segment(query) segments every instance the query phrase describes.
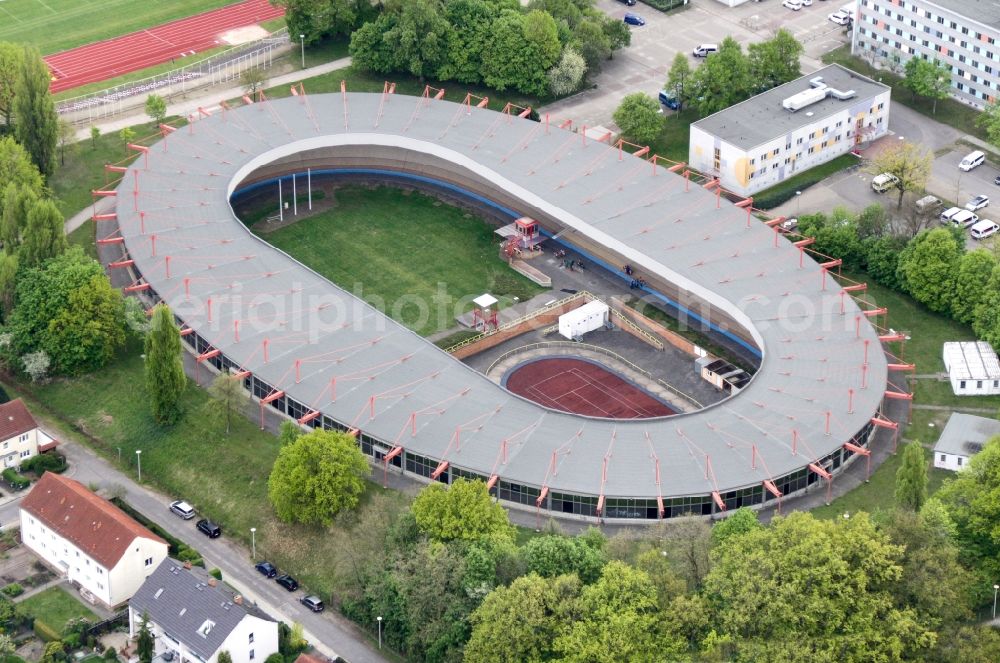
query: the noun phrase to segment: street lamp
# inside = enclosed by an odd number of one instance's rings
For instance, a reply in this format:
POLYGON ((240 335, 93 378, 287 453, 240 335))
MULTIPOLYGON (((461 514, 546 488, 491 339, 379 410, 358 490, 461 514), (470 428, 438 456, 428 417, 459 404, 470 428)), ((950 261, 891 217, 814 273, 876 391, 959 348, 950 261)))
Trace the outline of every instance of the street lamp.
POLYGON ((993 620, 996 621, 997 599, 997 595, 1000 590, 1000 585, 994 583, 994 593, 993 616, 993 620))
POLYGON ((141 457, 142 449, 136 450, 137 458, 138 480, 141 484, 141 457))
POLYGON ((304 34, 300 34, 301 56, 301 66, 303 70, 305 68, 304 53, 304 34))
POLYGON ((380 651, 382 647, 382 620, 383 620, 382 616, 377 616, 378 630, 378 644, 380 651))
POLYGON ((800 215, 801 211, 801 196, 802 192, 800 191, 796 191, 795 194, 797 202, 797 215, 800 215))
POLYGON ((255 545, 255 536, 256 528, 251 526, 250 530, 252 539, 252 559, 256 560, 255 545))

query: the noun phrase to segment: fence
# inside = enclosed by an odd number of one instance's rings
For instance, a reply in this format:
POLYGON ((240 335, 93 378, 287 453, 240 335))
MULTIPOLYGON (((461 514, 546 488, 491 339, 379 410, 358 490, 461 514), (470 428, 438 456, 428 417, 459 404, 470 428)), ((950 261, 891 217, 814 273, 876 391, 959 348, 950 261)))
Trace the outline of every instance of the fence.
POLYGON ((109 119, 133 109, 144 102, 147 95, 154 92, 166 98, 195 89, 239 79, 246 70, 270 67, 274 57, 291 47, 287 28, 283 28, 265 38, 240 45, 188 65, 146 78, 129 82, 97 92, 68 99, 57 103, 56 110, 62 116, 74 123, 92 123, 96 120, 109 119))

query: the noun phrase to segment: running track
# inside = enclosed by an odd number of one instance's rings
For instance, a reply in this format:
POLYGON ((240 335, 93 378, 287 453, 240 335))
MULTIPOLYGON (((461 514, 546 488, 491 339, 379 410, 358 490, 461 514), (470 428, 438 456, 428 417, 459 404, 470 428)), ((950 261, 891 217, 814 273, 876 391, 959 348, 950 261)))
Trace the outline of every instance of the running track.
POLYGON ((218 46, 217 36, 229 30, 281 17, 284 13, 283 8, 271 6, 268 0, 247 0, 239 3, 116 38, 83 46, 48 56, 44 59, 52 70, 54 79, 49 90, 54 93, 91 83, 101 81, 163 63, 190 53, 202 51, 218 46))
POLYGON ((547 407, 576 414, 617 419, 651 418, 676 414, 676 412, 641 389, 629 383, 612 372, 594 363, 574 358, 550 358, 533 361, 516 368, 507 376, 504 386, 512 392, 547 407))

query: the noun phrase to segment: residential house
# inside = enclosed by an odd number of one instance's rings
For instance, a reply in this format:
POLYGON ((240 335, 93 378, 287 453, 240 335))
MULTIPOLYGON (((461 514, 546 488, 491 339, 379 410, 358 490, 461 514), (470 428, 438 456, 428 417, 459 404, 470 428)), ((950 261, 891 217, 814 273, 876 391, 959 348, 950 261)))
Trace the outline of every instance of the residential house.
POLYGON ((16 467, 22 462, 32 456, 55 448, 58 442, 40 429, 34 418, 20 398, 0 405, 0 456, 3 462, 3 468, 16 467))

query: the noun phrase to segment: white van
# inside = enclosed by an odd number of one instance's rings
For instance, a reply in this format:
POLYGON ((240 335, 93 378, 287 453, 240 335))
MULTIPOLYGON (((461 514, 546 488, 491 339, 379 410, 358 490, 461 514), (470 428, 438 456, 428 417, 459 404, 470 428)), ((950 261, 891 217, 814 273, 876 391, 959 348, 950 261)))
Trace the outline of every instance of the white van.
POLYGON ((959 166, 962 171, 969 171, 985 162, 985 154, 981 151, 976 150, 970 153, 963 158, 959 166))
POLYGON ((950 222, 958 227, 967 228, 974 225, 979 222, 979 216, 967 210, 962 209, 951 217, 950 222))
POLYGON ((718 52, 718 48, 717 44, 701 44, 694 48, 692 53, 694 57, 704 58, 711 54, 718 52))
POLYGON ((951 221, 954 216, 964 209, 957 207, 951 207, 940 214, 940 220, 942 224, 946 224, 951 221))
POLYGON ((878 193, 883 193, 896 186, 899 181, 897 177, 889 173, 883 173, 873 178, 871 185, 873 190, 878 193))
POLYGON ((1000 225, 990 220, 982 220, 975 224, 970 229, 970 233, 973 239, 980 240, 990 237, 1000 231, 1000 225))

